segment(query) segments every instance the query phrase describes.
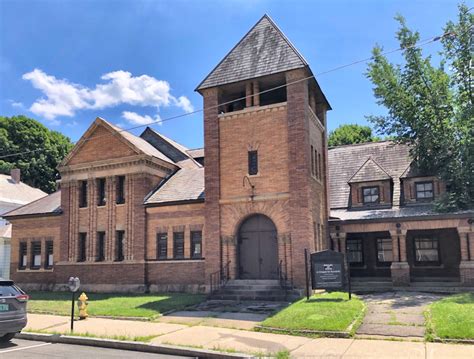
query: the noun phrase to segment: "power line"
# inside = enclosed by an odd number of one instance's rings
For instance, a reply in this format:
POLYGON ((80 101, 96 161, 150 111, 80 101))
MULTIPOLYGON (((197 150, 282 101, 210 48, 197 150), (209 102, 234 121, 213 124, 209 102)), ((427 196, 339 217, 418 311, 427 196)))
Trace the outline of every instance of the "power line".
MULTIPOLYGON (((121 129, 117 130, 117 133, 125 132, 152 125, 169 121, 203 112, 206 110, 217 108, 221 106, 244 100, 247 98, 277 90, 288 86, 302 82, 330 73, 341 70, 348 67, 373 60, 373 56, 371 56, 366 58, 358 60, 342 65, 333 68, 310 76, 267 89, 251 95, 247 95, 236 99, 220 103, 216 105, 205 107, 189 112, 150 122, 145 124, 139 125, 125 129, 121 129)), ((405 47, 401 47, 384 52, 379 55, 383 56, 409 49, 423 46, 438 41, 443 38, 449 36, 456 36, 457 34, 453 32, 448 32, 441 35, 428 38, 412 45, 405 47)), ((0 159, 48 150, 41 148, 39 148, 34 150, 24 151, 11 154, 0 155, 0 159)), ((83 140, 83 142, 98 138, 105 136, 116 135, 107 133, 102 135, 94 136, 83 140)), ((80 141, 77 141, 72 144, 76 144, 80 141)))

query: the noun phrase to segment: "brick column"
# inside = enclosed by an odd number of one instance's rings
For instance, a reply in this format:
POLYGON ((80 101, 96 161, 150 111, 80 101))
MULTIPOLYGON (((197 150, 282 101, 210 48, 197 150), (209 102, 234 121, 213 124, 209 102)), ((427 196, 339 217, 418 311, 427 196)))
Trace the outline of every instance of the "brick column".
POLYGON ((251 107, 253 102, 252 91, 252 84, 251 82, 247 82, 246 85, 246 97, 245 101, 246 103, 246 107, 251 107))
POLYGON ((399 230, 397 231, 390 231, 391 236, 392 240, 392 248, 394 260, 391 266, 391 274, 393 286, 402 286, 409 285, 410 281, 410 270, 409 265, 407 261, 406 246, 406 230, 399 230))
POLYGON ((218 112, 217 103, 218 105, 219 92, 217 88, 210 88, 202 91, 204 103, 204 140, 206 161, 205 172, 205 222, 204 231, 205 239, 204 256, 206 259, 206 268, 205 272, 206 278, 206 283, 209 284, 209 280, 210 274, 219 271, 221 267, 220 219, 220 206, 219 202, 220 194, 220 155, 219 151, 220 143, 220 136, 218 112))
POLYGON ((311 216, 310 175, 309 127, 308 110, 308 86, 307 81, 294 82, 306 77, 306 72, 302 69, 286 72, 286 82, 292 84, 287 87, 287 112, 288 134, 288 164, 289 188, 290 196, 288 209, 292 246, 292 263, 293 283, 296 287, 305 288, 305 273, 304 248, 310 249, 313 236, 313 225, 311 216))
POLYGON ((474 286, 474 244, 472 243, 474 240, 474 233, 470 227, 459 227, 457 228, 459 236, 461 256, 460 269, 460 279, 462 284, 468 286, 474 286))

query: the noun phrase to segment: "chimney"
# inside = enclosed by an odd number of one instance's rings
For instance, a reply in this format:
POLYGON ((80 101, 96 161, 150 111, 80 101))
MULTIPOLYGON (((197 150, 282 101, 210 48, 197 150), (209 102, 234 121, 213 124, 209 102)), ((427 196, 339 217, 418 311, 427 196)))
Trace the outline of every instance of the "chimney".
POLYGON ((14 183, 19 183, 21 178, 21 170, 17 168, 13 168, 10 173, 11 175, 11 177, 14 183))

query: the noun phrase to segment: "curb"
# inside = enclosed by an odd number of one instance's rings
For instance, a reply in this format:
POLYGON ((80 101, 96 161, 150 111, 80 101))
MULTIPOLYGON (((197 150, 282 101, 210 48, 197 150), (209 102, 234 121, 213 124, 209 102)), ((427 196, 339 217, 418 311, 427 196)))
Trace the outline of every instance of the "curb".
POLYGON ((16 338, 21 339, 54 343, 81 345, 96 347, 134 351, 181 356, 216 359, 235 359, 239 358, 246 359, 251 358, 254 356, 243 354, 223 353, 218 351, 197 349, 167 345, 153 345, 139 342, 123 341, 108 339, 68 336, 70 335, 45 334, 37 333, 23 333, 16 334, 16 338))
POLYGON ((474 339, 445 339, 437 337, 434 337, 431 342, 437 343, 452 344, 465 344, 474 345, 474 339))
POLYGON ((255 329, 265 332, 271 333, 286 334, 304 336, 310 335, 314 335, 319 337, 336 338, 351 338, 350 332, 340 331, 342 332, 334 331, 325 331, 309 330, 287 329, 278 328, 256 325, 255 329))

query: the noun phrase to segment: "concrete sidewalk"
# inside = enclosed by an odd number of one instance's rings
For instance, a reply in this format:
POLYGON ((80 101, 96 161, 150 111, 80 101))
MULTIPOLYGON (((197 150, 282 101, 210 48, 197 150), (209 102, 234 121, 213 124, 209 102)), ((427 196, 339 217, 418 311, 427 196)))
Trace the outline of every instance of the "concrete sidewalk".
MULTIPOLYGON (((258 355, 265 354, 269 355, 281 352, 289 352, 291 357, 296 358, 418 358, 474 358, 474 346, 447 344, 356 339, 340 339, 322 338, 314 339, 303 337, 255 332, 241 330, 198 325, 194 326, 154 322, 144 322, 94 318, 90 318, 84 321, 75 322, 75 333, 87 333, 91 335, 114 337, 118 336, 137 337, 154 337, 150 343, 156 345, 164 344, 225 351, 233 351, 258 355)), ((29 319, 28 330, 69 333, 69 325, 68 318, 59 316, 30 314, 29 319)))

